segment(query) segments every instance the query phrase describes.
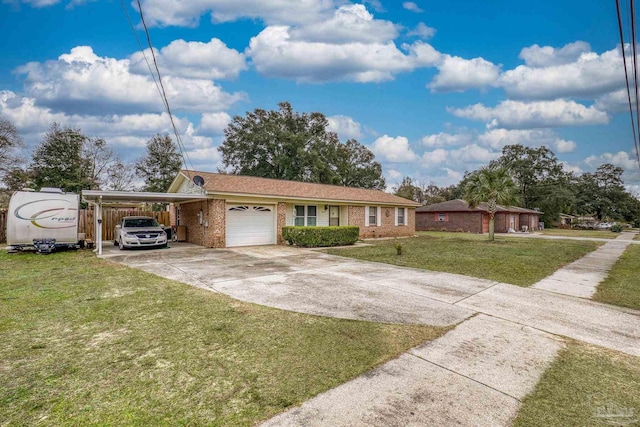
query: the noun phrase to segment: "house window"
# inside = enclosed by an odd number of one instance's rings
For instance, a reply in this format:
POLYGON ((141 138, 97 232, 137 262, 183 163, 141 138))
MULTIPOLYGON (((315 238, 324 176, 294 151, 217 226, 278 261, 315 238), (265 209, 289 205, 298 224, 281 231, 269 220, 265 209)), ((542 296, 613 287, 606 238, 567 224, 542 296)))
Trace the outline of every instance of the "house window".
POLYGON ((371 206, 367 209, 369 209, 368 215, 369 219, 369 225, 377 225, 377 207, 371 206))
POLYGON ((437 221, 438 220, 440 222, 444 222, 448 220, 447 215, 446 213, 438 213, 437 221))
POLYGON ((397 208, 397 224, 395 225, 405 225, 405 208, 397 208))
POLYGON ((317 226, 317 206, 294 205, 294 226, 317 226))

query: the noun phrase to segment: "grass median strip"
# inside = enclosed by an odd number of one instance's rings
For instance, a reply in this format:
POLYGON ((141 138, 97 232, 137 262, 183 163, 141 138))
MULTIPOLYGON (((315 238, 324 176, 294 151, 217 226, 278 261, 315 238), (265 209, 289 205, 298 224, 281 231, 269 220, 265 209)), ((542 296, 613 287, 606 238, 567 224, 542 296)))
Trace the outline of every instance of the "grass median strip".
POLYGON ((326 250, 331 254, 366 260, 416 268, 454 273, 523 286, 529 286, 554 272, 559 268, 579 258, 596 249, 603 242, 497 237, 494 242, 488 241, 486 235, 478 235, 462 233, 426 232, 414 238, 381 241, 365 247, 326 250), (398 256, 394 245, 397 241, 403 245, 403 254, 398 256))
POLYGON ((640 424, 640 358, 585 344, 573 342, 560 352, 553 364, 543 375, 533 392, 524 399, 523 405, 513 427, 552 427, 625 425, 632 426, 640 424))
POLYGON ((610 271, 608 277, 598 286, 597 291, 593 298, 598 301, 606 303, 640 310, 640 280, 638 279, 640 275, 640 245, 632 244, 625 251, 610 271))
POLYGON ((418 344, 441 335, 446 330, 427 326, 381 324, 328 318, 282 311, 246 303, 102 260, 86 252, 57 253, 49 256, 2 254, 0 260, 0 415, 3 425, 191 425, 250 426, 356 376, 418 344))

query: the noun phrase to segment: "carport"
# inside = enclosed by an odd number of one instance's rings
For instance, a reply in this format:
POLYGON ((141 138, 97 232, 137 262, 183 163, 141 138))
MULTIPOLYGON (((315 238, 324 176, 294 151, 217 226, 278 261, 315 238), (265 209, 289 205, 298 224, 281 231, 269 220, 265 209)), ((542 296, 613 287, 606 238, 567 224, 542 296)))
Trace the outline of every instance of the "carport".
POLYGON ((82 200, 95 207, 95 220, 94 222, 96 242, 96 248, 98 255, 102 255, 103 244, 102 233, 102 214, 104 206, 128 204, 151 203, 176 203, 206 200, 207 196, 205 194, 185 193, 168 193, 146 192, 113 191, 91 190, 82 190, 82 200))

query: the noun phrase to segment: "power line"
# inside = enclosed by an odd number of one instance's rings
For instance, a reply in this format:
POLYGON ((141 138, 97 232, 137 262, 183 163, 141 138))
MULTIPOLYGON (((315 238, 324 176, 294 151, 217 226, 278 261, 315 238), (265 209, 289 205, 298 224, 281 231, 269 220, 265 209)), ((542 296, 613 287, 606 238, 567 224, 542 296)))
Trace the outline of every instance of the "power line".
POLYGON ((621 49, 622 53, 625 76, 627 95, 633 136, 634 140, 634 147, 636 152, 636 156, 640 167, 640 156, 638 148, 638 136, 636 133, 636 126, 634 117, 633 112, 633 108, 631 98, 631 93, 629 81, 626 57, 626 51, 625 47, 623 29, 621 13, 620 6, 620 0, 616 0, 617 18, 618 18, 619 32, 621 43, 621 49))
POLYGON ((631 123, 637 162, 640 168, 640 103, 637 54, 638 54, 636 35, 635 10, 635 0, 631 0, 626 2, 628 13, 627 17, 630 36, 631 38, 631 52, 633 56, 630 62, 633 69, 633 87, 634 99, 632 100, 632 92, 628 74, 628 70, 626 56, 626 46, 624 38, 624 31, 622 19, 622 13, 620 5, 620 0, 616 0, 616 6, 617 16, 625 76, 625 78, 631 123), (633 113, 634 103, 636 112, 635 117, 633 113))
POLYGON ((169 116, 172 128, 173 129, 181 156, 186 169, 194 169, 186 151, 186 149, 178 131, 170 106, 157 61, 154 49, 151 40, 150 34, 144 16, 142 6, 140 0, 137 0, 138 9, 145 33, 147 41, 153 60, 155 71, 155 75, 143 49, 142 44, 139 39, 127 12, 123 0, 120 0, 130 25, 135 35, 149 69, 151 75, 155 83, 166 110, 169 116))

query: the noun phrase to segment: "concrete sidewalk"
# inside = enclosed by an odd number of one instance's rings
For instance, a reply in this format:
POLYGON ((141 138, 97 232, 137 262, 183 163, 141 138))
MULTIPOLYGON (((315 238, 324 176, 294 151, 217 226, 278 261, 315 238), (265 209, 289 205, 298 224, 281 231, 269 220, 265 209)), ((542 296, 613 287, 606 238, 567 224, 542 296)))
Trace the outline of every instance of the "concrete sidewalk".
POLYGON ((609 241, 598 249, 562 268, 532 286, 534 288, 584 298, 590 298, 595 294, 597 287, 607 276, 609 271, 634 239, 636 232, 623 232, 615 239, 609 241))
POLYGON ((480 315, 466 321, 442 337, 412 350, 366 374, 310 399, 300 407, 292 409, 265 422, 262 427, 286 427, 423 426, 509 426, 517 414, 521 401, 535 386, 540 376, 553 360, 563 343, 549 334, 484 315, 480 315))

